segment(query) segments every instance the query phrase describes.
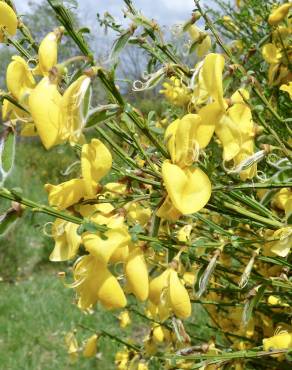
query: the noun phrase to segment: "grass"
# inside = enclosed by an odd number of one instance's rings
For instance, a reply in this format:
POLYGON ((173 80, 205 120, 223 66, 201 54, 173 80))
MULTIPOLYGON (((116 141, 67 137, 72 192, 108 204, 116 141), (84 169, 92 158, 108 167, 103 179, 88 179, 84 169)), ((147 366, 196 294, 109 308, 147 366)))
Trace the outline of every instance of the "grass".
POLYGON ((77 327, 77 337, 84 339, 92 334, 83 329, 78 330, 78 325, 80 324, 90 328, 105 329, 119 336, 122 335, 116 318, 102 309, 98 309, 93 315, 81 314, 79 309, 72 302, 73 292, 63 286, 62 282, 58 280, 55 273, 46 271, 32 274, 27 280, 22 280, 14 284, 2 283, 0 287, 1 300, 0 305, 0 330, 1 334, 0 347, 1 368, 8 370, 20 369, 25 370, 33 370, 98 369, 114 369, 114 354, 119 346, 115 342, 107 338, 100 339, 99 347, 102 354, 101 359, 80 359, 75 363, 71 363, 65 346, 64 339, 66 333, 77 327))

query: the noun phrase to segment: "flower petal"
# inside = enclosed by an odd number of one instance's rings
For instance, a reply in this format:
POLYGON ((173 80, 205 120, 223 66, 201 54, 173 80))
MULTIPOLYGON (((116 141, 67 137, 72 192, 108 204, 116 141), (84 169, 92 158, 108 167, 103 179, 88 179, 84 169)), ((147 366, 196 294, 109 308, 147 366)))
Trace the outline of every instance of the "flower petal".
POLYGON ((183 214, 190 214, 198 211, 206 205, 211 195, 211 184, 207 175, 199 168, 187 168, 183 170, 179 166, 172 164, 168 161, 165 161, 162 166, 162 176, 169 196, 175 208, 183 214))

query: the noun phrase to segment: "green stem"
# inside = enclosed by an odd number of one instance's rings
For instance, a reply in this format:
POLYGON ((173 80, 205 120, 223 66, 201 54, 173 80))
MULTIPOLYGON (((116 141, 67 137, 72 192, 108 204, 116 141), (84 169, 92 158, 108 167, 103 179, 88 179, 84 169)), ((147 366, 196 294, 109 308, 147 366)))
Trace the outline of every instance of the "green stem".
POLYGON ((281 228, 284 226, 282 223, 276 220, 272 220, 262 216, 258 215, 243 208, 225 201, 223 201, 223 205, 228 209, 235 211, 235 212, 258 221, 259 221, 264 224, 272 227, 276 229, 281 228))
POLYGON ((26 59, 31 60, 34 58, 29 54, 27 50, 23 48, 21 44, 16 40, 12 40, 14 39, 8 36, 7 35, 7 40, 9 44, 11 44, 19 51, 21 55, 25 57, 26 59))
POLYGON ((292 349, 276 349, 278 350, 262 351, 255 351, 251 350, 243 351, 239 351, 228 353, 223 353, 216 355, 208 354, 204 354, 190 355, 182 356, 170 354, 164 354, 164 358, 180 359, 191 360, 212 360, 212 363, 220 362, 225 360, 240 359, 257 358, 265 356, 269 356, 277 354, 283 354, 288 352, 292 349))
POLYGON ((292 187, 292 182, 286 181, 288 182, 270 183, 257 183, 249 184, 231 185, 233 184, 227 185, 218 185, 213 187, 212 190, 216 192, 222 190, 226 191, 233 190, 247 190, 264 189, 268 189, 292 187))

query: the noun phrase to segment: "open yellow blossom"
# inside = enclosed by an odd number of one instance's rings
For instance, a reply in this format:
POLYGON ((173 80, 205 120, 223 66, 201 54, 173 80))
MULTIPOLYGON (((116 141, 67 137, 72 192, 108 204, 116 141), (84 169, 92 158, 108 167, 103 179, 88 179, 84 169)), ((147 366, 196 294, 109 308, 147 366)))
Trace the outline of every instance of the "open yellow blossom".
POLYGON ((222 74, 224 67, 225 61, 223 56, 220 54, 210 53, 205 57, 202 69, 202 75, 206 89, 211 97, 221 106, 222 110, 224 110, 226 106, 225 101, 224 103, 223 94, 222 74))
POLYGON ((129 313, 129 311, 125 310, 123 311, 119 314, 118 318, 120 322, 120 327, 123 328, 124 328, 131 324, 131 319, 129 313))
POLYGON ((89 232, 83 233, 82 238, 83 243, 87 251, 92 255, 99 261, 104 264, 108 263, 112 255, 117 249, 126 246, 130 242, 130 238, 129 234, 125 225, 120 226, 122 227, 111 228, 102 235, 99 235, 99 233, 93 233, 89 232))
POLYGON ((188 292, 180 280, 178 276, 177 271, 171 269, 169 276, 169 286, 168 291, 170 304, 173 312, 177 317, 184 319, 191 315, 191 304, 188 292))
POLYGON ((60 106, 60 130, 59 134, 62 140, 67 141, 71 143, 80 142, 82 139, 82 129, 84 128, 85 124, 84 100, 88 90, 91 81, 89 77, 85 75, 82 75, 69 86, 66 90, 62 98, 60 106))
POLYGON ((175 208, 183 214, 190 214, 198 211, 206 205, 211 195, 211 184, 207 175, 198 167, 190 167, 182 169, 178 166, 167 161, 164 161, 162 167, 162 175, 165 186, 170 199, 175 208))
POLYGON ((13 56, 11 61, 7 68, 6 76, 6 80, 7 88, 16 99, 19 103, 23 103, 35 85, 35 81, 32 73, 26 61, 22 57, 18 56, 13 56))
POLYGON ((274 232, 271 238, 276 240, 267 243, 270 249, 270 251, 277 255, 282 257, 286 257, 289 253, 292 245, 292 227, 284 227, 274 232))
POLYGON ((175 77, 171 77, 169 81, 162 84, 164 89, 160 90, 160 93, 164 94, 167 99, 168 100, 175 105, 180 106, 184 106, 188 104, 191 98, 190 90, 177 78, 175 77))
POLYGON ((61 142, 59 135, 59 114, 61 99, 61 95, 58 90, 56 83, 51 81, 48 77, 44 77, 32 91, 29 97, 29 109, 41 140, 46 149, 49 149, 53 146, 61 142))
POLYGON ((97 342, 98 338, 97 334, 94 334, 88 338, 84 346, 83 352, 83 356, 87 358, 93 357, 96 355, 97 351, 97 342))
POLYGON ((214 132, 215 126, 212 121, 212 124, 209 119, 204 120, 204 111, 201 119, 202 109, 199 114, 188 114, 179 119, 176 120, 168 126, 165 132, 165 139, 171 157, 172 163, 176 164, 182 168, 192 165, 192 163, 198 159, 199 149, 207 146, 214 132))
POLYGON ((70 359, 73 363, 74 362, 77 360, 78 356, 79 348, 77 340, 74 332, 70 332, 66 334, 65 339, 65 343, 67 347, 67 351, 70 357, 70 359))
POLYGON ((286 84, 281 85, 280 88, 281 91, 284 91, 288 93, 291 100, 292 100, 292 82, 290 81, 289 83, 285 85, 286 84))
POLYGON ((96 195, 98 188, 98 182, 110 169, 112 162, 111 154, 101 141, 97 139, 92 139, 92 141, 88 144, 83 145, 81 156, 82 179, 73 179, 57 185, 53 185, 49 184, 45 185, 45 188, 49 194, 49 204, 55 206, 61 209, 65 209, 77 203, 83 198, 90 198, 96 195))
POLYGON ((9 36, 14 36, 16 33, 18 22, 17 16, 16 15, 14 11, 8 4, 1 0, 0 5, 0 43, 4 41, 6 31, 9 36))
POLYGON ((88 196, 94 196, 96 193, 96 187, 99 180, 107 174, 111 167, 112 163, 112 158, 111 154, 107 148, 100 140, 96 139, 92 139, 90 144, 84 144, 82 147, 81 159, 81 163, 82 175, 84 180, 86 191, 88 196))
POLYGON ((145 301, 148 297, 149 291, 149 284, 148 271, 143 252, 138 246, 131 251, 125 264, 125 274, 130 291, 141 301, 145 301), (139 279, 136 277, 139 276, 139 279))
POLYGON ((292 333, 284 332, 282 332, 272 337, 263 339, 263 347, 265 351, 268 351, 274 349, 285 349, 292 348, 292 333))
POLYGON ((191 312, 191 306, 190 299, 188 293, 186 289, 180 280, 176 271, 172 268, 167 268, 164 272, 150 282, 149 291, 149 298, 152 303, 158 308, 159 315, 162 320, 166 319, 169 315, 171 311, 179 318, 186 318, 190 316, 191 312))
POLYGON ((126 298, 123 291, 116 278, 107 268, 104 264, 99 262, 94 256, 86 255, 77 260, 73 268, 74 278, 75 282, 71 285, 76 289, 79 297, 78 306, 82 309, 86 309, 92 307, 99 300, 107 309, 122 308, 126 306, 126 298))
POLYGON ((277 48, 275 44, 271 43, 267 43, 269 44, 265 44, 262 49, 262 53, 263 57, 267 63, 271 64, 275 64, 279 62, 282 56, 282 54, 281 50, 277 48))
POLYGON ((188 31, 191 37, 193 44, 195 43, 196 47, 196 53, 199 58, 200 58, 206 55, 206 54, 209 50, 211 46, 211 39, 209 35, 202 31, 195 25, 190 25, 192 26, 188 27, 188 31))
POLYGON ((156 212, 156 215, 161 218, 167 220, 171 221, 175 221, 181 217, 182 213, 175 208, 171 201, 169 196, 167 196, 162 204, 156 212))
POLYGON ((45 189, 49 194, 48 199, 50 205, 55 206, 61 210, 69 207, 79 202, 79 200, 83 197, 85 193, 84 188, 84 183, 83 179, 73 179, 57 185, 47 184, 45 185, 45 189))
POLYGON ((54 223, 52 229, 52 235, 55 241, 54 249, 51 254, 49 258, 52 261, 63 261, 68 260, 75 257, 81 242, 81 236, 77 234, 78 225, 73 223, 57 219, 54 223))

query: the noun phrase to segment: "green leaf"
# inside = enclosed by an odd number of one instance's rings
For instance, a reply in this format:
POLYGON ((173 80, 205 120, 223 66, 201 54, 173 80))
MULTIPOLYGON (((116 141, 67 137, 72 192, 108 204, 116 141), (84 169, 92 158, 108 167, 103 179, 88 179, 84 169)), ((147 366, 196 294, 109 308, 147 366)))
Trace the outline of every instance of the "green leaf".
POLYGON ((85 33, 88 34, 91 32, 89 28, 88 27, 84 27, 80 29, 79 28, 78 33, 83 34, 85 33))
POLYGON ((110 105, 106 105, 100 106, 89 111, 86 124, 86 127, 90 127, 95 125, 98 123, 102 122, 111 118, 117 114, 120 110, 119 106, 116 104, 108 104, 110 105))
POLYGON ((142 226, 138 223, 134 225, 134 226, 129 229, 129 232, 131 236, 132 241, 134 242, 138 241, 138 234, 145 232, 145 231, 142 226))
POLYGON ((196 42, 195 40, 191 45, 189 50, 189 54, 193 53, 195 50, 198 44, 197 40, 196 42))
POLYGON ((2 182, 4 182, 6 178, 7 178, 11 171, 14 163, 15 153, 15 148, 16 140, 15 135, 10 129, 7 131, 5 131, 0 140, 0 175, 1 173, 2 182))
POLYGON ((1 215, 0 216, 0 237, 6 234, 6 233, 9 229, 15 222, 18 217, 18 214, 16 210, 12 209, 10 209, 5 213, 1 215))
POLYGON ((90 107, 92 92, 92 87, 89 85, 85 93, 82 103, 82 114, 85 119, 88 115, 90 107))
POLYGON ((247 301, 247 302, 245 305, 243 310, 242 321, 245 327, 247 325, 251 318, 253 310, 256 308, 260 300, 263 296, 266 288, 266 285, 261 285, 258 289, 256 294, 254 297, 247 301))
POLYGON ((124 49, 133 33, 132 30, 129 30, 121 34, 121 36, 117 39, 115 41, 113 45, 112 50, 110 55, 110 59, 116 59, 117 57, 123 49, 124 49))

